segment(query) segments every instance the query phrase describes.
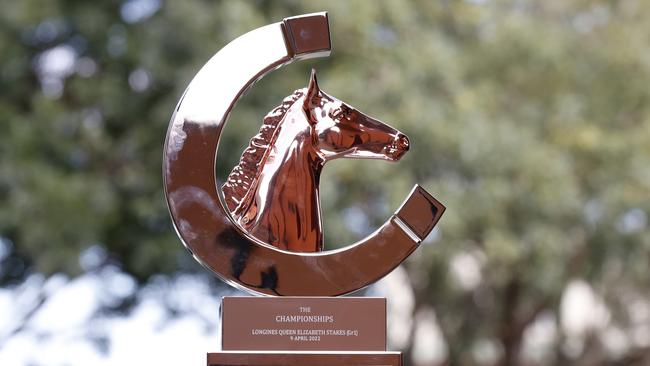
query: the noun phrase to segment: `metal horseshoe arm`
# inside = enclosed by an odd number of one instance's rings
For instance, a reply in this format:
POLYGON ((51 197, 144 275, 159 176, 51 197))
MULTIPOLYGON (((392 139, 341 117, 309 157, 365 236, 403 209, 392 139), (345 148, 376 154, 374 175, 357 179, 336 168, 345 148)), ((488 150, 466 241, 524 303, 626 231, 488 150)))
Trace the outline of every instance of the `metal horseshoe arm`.
POLYGON ((355 291, 376 281, 398 266, 432 230, 444 211, 444 207, 423 189, 417 185, 399 210, 377 231, 361 241, 342 249, 310 254, 286 252, 266 245, 246 234, 233 222, 221 199, 215 176, 216 154, 221 133, 228 116, 238 99, 258 80, 271 71, 296 60, 329 55, 331 48, 327 13, 317 13, 288 18, 283 21, 256 29, 234 40, 212 57, 193 79, 178 104, 170 123, 164 150, 163 173, 167 202, 175 228, 184 245, 189 249, 197 260, 227 282, 237 287, 259 294, 293 296, 336 296, 355 291))

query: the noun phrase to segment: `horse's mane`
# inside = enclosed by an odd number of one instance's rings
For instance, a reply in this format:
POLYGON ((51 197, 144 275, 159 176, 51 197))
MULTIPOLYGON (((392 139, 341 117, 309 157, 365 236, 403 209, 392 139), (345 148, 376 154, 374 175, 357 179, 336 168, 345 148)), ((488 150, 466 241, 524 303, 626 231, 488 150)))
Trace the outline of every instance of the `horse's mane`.
POLYGON ((261 166, 263 166, 266 159, 268 150, 274 145, 280 123, 291 106, 305 93, 305 89, 298 89, 290 95, 283 99, 282 103, 267 114, 263 119, 263 123, 258 133, 252 137, 247 148, 243 152, 239 162, 232 170, 222 188, 226 203, 231 212, 234 212, 239 206, 246 196, 250 189, 254 187, 259 175, 261 166))

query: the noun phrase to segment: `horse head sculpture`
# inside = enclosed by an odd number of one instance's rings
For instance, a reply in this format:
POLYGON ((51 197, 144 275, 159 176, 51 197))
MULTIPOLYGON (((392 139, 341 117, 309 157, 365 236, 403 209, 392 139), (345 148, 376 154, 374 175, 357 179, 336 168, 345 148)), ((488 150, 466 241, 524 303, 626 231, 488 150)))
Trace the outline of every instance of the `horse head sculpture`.
POLYGON ((242 155, 239 163, 232 171, 222 189, 226 203, 233 217, 244 230, 261 241, 280 249, 297 252, 318 252, 323 250, 323 239, 319 197, 319 184, 320 174, 326 162, 339 158, 361 158, 397 161, 410 149, 407 136, 386 124, 364 114, 345 103, 325 93, 319 89, 315 72, 313 69, 308 87, 297 90, 266 116, 258 134, 253 137, 242 155))

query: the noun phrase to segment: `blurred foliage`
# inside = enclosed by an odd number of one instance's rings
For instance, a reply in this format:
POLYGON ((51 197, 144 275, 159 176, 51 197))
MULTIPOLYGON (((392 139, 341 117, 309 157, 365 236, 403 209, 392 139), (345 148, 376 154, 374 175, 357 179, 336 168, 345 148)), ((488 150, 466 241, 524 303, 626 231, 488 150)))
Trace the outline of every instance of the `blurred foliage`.
MULTIPOLYGON (((215 51, 240 34, 291 15, 328 10, 334 46, 331 58, 294 64, 265 78, 241 100, 231 118, 220 151, 220 158, 233 165, 264 115, 294 89, 306 86, 309 68, 317 68, 322 89, 410 135, 413 148, 397 165, 378 161, 341 160, 328 165, 321 180, 326 244, 332 247, 361 239, 385 220, 417 181, 449 207, 437 230, 406 264, 416 294, 416 311, 433 307, 448 347, 449 364, 474 365, 477 343, 497 344, 497 364, 518 364, 525 330, 542 314, 552 314, 559 325, 561 296, 570 280, 586 280, 611 311, 610 323, 626 331, 634 326, 628 304, 648 299, 650 251, 650 48, 650 3, 634 0, 610 1, 374 1, 246 2, 224 1, 74 1, 1 0, 0 5, 0 233, 8 252, 0 257, 0 282, 6 286, 19 282, 30 272, 81 274, 80 253, 93 245, 105 248, 109 259, 143 282, 155 274, 198 269, 176 238, 165 206, 161 178, 162 145, 173 106, 196 71, 215 51), (461 285, 449 265, 460 258, 470 258, 479 265, 479 282, 461 285), (137 2, 157 7, 140 19, 128 11, 137 2)), ((650 344, 633 343, 613 360, 592 331, 577 352, 568 351, 561 333, 542 364, 648 364, 650 344)))

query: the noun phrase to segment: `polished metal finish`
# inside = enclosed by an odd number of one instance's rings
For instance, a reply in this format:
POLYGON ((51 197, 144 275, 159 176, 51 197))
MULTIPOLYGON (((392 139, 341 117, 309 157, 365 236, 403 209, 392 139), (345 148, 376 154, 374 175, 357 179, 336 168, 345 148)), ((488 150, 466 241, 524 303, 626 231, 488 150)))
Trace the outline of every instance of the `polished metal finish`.
POLYGON ((320 90, 317 83, 315 71, 313 69, 308 88, 297 91, 265 117, 265 122, 257 135, 252 138, 239 163, 232 171, 223 187, 224 198, 235 220, 250 234, 263 242, 278 248, 298 252, 320 252, 323 248, 323 239, 319 195, 319 179, 325 163, 338 158, 363 158, 396 161, 409 149, 409 140, 404 134, 383 123, 364 114, 320 90))
MULTIPOLYGON (((202 68, 189 85, 177 106, 171 120, 164 151, 163 171, 167 201, 174 225, 183 243, 193 254, 196 259, 228 283, 257 294, 292 296, 331 296, 342 295, 359 289, 381 278, 401 263, 429 233, 443 213, 444 207, 420 187, 416 186, 398 212, 374 233, 361 241, 342 249, 315 253, 297 253, 276 248, 251 235, 230 213, 215 177, 216 153, 221 133, 228 116, 238 98, 260 78, 272 70, 296 60, 328 55, 330 50, 329 26, 326 13, 320 13, 284 19, 284 21, 256 29, 236 39, 222 49, 202 68)), ((376 156, 381 153, 389 160, 398 158, 406 149, 408 142, 404 137, 389 143, 385 142, 370 154, 376 156)), ((319 92, 315 98, 309 98, 315 109, 329 108, 337 105, 333 98, 319 92)), ((320 159, 335 157, 340 151, 332 145, 329 150, 322 149, 320 159)), ((316 135, 325 141, 333 136, 324 126, 316 135)), ((338 118, 341 111, 332 113, 331 119, 338 118)))

